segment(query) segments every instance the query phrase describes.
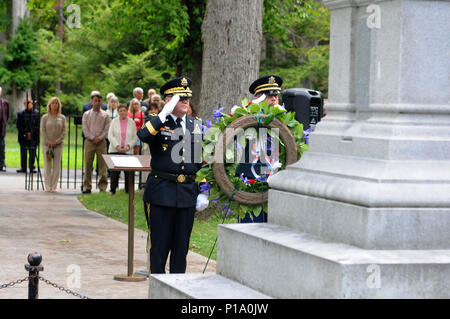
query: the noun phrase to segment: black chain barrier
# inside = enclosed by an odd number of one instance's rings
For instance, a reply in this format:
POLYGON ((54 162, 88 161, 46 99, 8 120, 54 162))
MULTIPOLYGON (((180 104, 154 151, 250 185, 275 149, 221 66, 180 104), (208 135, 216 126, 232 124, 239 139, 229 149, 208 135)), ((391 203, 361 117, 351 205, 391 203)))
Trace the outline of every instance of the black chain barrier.
POLYGON ((61 291, 79 298, 84 299, 90 299, 90 298, 75 292, 67 288, 62 287, 39 275, 39 271, 43 271, 43 266, 39 266, 42 259, 41 255, 35 252, 29 254, 27 259, 30 263, 25 265, 25 269, 29 271, 29 276, 24 278, 0 285, 0 289, 8 288, 21 283, 28 281, 29 283, 28 295, 28 299, 38 299, 39 293, 39 286, 38 284, 40 280, 49 285, 60 290, 61 291))

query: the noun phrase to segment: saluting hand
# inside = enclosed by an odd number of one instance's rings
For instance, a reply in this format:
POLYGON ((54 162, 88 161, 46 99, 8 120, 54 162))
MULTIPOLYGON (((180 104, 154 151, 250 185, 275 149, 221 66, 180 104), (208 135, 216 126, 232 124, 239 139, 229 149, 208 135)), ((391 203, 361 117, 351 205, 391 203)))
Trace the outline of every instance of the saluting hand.
POLYGON ((169 102, 166 103, 164 107, 161 111, 160 113, 163 118, 164 118, 172 112, 179 101, 180 100, 180 96, 178 95, 174 95, 169 102))
POLYGON ((265 94, 262 94, 260 97, 252 101, 252 104, 256 104, 258 105, 263 101, 265 100, 266 96, 265 94))

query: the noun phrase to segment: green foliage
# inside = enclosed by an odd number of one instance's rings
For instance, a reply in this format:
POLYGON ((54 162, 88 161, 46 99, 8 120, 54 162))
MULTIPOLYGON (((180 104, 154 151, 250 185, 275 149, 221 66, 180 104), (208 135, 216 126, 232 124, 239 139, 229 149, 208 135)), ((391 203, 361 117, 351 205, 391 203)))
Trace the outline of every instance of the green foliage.
MULTIPOLYGON (((183 1, 137 0, 80 0, 76 2, 81 11, 81 28, 70 28, 65 24, 63 43, 56 37, 58 22, 57 1, 31 0, 27 3, 33 20, 40 23, 41 28, 37 33, 39 50, 41 58, 39 68, 41 75, 39 82, 40 95, 46 99, 56 94, 69 105, 63 105, 65 109, 69 109, 76 113, 88 99, 90 91, 95 89, 104 92, 114 92, 122 102, 130 99, 133 88, 139 86, 146 90, 152 87, 156 89, 164 83, 163 74, 174 74, 191 70, 193 66, 191 59, 192 52, 201 52, 201 25, 206 5, 206 0, 183 1), (61 83, 62 92, 56 92, 56 82, 61 83)), ((66 7, 70 4, 66 1, 64 11, 67 20, 66 7)))
MULTIPOLYGON (((7 30, 10 26, 12 21, 11 17, 8 16, 8 9, 9 1, 3 0, 1 0, 0 3, 0 32, 3 32, 7 30)), ((1 57, 1 53, 0 51, 0 55, 1 57)))
POLYGON ((112 64, 108 66, 102 66, 102 72, 105 78, 103 82, 100 85, 101 90, 105 92, 114 92, 120 98, 125 99, 129 97, 131 91, 136 87, 159 87, 163 85, 165 81, 161 75, 161 69, 159 71, 152 67, 152 57, 156 54, 150 50, 136 55, 123 53, 125 59, 117 64, 112 64))
POLYGON ((164 1, 156 0, 117 0, 117 5, 112 7, 112 14, 114 23, 113 27, 119 29, 118 39, 120 39, 128 34, 134 34, 137 41, 145 47, 154 50, 163 56, 168 65, 176 66, 177 73, 186 72, 192 68, 192 62, 190 56, 191 50, 196 50, 201 51, 201 26, 206 6, 206 0, 194 0, 188 1, 168 0, 164 1))
POLYGON ((283 77, 284 82, 283 86, 287 88, 296 87, 306 87, 320 91, 327 95, 328 83, 329 37, 329 10, 320 3, 312 0, 300 1, 289 1, 265 0, 265 15, 263 25, 267 44, 265 60, 261 62, 260 75, 277 74, 283 77))
POLYGON ((36 37, 31 22, 26 18, 22 20, 17 29, 16 35, 14 37, 8 44, 6 53, 3 58, 0 70, 0 78, 2 82, 8 82, 19 90, 23 90, 31 87, 37 79, 39 74, 36 69, 39 60, 38 56, 38 52, 36 44, 36 37))
MULTIPOLYGON (((140 86, 145 90, 152 87, 157 89, 163 82, 162 74, 173 76, 187 73, 196 67, 201 67, 201 28, 208 0, 78 0, 74 3, 80 7, 81 28, 71 28, 65 22, 63 42, 58 37, 58 0, 29 0, 27 4, 31 14, 31 20, 36 29, 36 42, 38 54, 32 55, 40 61, 34 71, 39 72, 39 95, 43 98, 58 95, 64 103, 63 107, 74 112, 81 109, 82 104, 88 101, 90 91, 96 89, 105 92, 114 92, 122 100, 129 100, 133 87, 140 86), (56 92, 57 82, 61 85, 62 92, 56 92)), ((310 0, 265 0, 263 27, 267 45, 266 59, 261 62, 260 74, 276 73, 284 78, 284 87, 309 87, 327 93, 329 12, 321 3, 310 0)), ((29 76, 34 73, 19 72, 13 76, 7 68, 0 68, 2 80, 9 79, 30 85, 29 76)), ((74 2, 65 1, 63 11, 65 19, 69 20, 68 6, 74 2)), ((0 12, 5 13, 7 1, 1 1, 0 12)))

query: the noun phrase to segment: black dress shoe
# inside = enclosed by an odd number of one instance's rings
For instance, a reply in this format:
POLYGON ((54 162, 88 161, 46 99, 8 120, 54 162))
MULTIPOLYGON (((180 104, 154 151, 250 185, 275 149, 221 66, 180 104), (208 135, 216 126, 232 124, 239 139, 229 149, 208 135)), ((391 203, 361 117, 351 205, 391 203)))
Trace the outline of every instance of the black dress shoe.
POLYGON ((18 173, 25 173, 26 171, 27 170, 20 169, 15 171, 18 173))
POLYGON ((0 170, 0 172, 6 172, 6 167, 1 167, 0 170))
POLYGON ((81 192, 84 194, 91 194, 91 190, 85 190, 81 192))

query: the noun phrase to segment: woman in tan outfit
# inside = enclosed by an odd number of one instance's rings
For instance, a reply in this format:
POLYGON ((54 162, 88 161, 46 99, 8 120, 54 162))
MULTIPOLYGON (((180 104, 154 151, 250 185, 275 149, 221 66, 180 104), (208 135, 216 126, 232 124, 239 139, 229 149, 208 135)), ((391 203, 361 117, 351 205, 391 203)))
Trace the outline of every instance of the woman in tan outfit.
POLYGON ((61 112, 61 103, 58 97, 52 97, 47 104, 47 113, 42 117, 40 126, 44 161, 44 170, 45 190, 48 192, 56 192, 57 184, 59 179, 64 138, 66 133, 66 121, 65 117, 61 112), (53 149, 53 157, 48 156, 47 152, 49 149, 53 149))

